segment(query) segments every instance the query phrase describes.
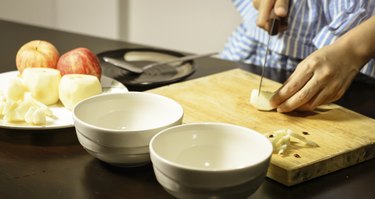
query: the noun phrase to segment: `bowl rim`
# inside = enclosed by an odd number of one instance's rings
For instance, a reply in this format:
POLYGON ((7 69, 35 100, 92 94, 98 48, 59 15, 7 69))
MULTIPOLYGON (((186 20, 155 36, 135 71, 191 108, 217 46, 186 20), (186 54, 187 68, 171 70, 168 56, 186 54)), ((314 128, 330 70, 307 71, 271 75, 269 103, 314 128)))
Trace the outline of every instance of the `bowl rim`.
POLYGON ((192 122, 194 123, 189 123, 175 126, 165 129, 154 135, 150 141, 149 146, 149 150, 151 158, 152 160, 152 156, 154 156, 158 158, 158 160, 167 165, 175 167, 180 169, 201 172, 210 172, 214 173, 221 172, 225 172, 237 170, 240 170, 252 167, 257 164, 259 164, 265 161, 270 160, 273 152, 273 146, 271 142, 267 137, 260 133, 252 129, 242 126, 229 123, 219 122, 192 122), (210 125, 229 126, 243 129, 258 136, 262 137, 264 137, 260 139, 264 139, 267 146, 268 151, 266 156, 250 164, 247 164, 243 166, 239 167, 228 168, 220 169, 207 169, 199 167, 189 166, 180 164, 170 160, 166 159, 155 152, 154 148, 153 148, 155 140, 162 134, 166 132, 177 128, 181 128, 185 126, 196 126, 198 125, 210 125))
POLYGON ((92 96, 81 101, 77 104, 75 106, 73 109, 72 113, 74 124, 77 120, 78 121, 91 129, 98 130, 108 133, 120 134, 129 133, 137 133, 145 131, 153 131, 176 123, 183 118, 184 114, 184 110, 180 103, 168 97, 158 94, 145 92, 133 91, 128 91, 130 92, 120 93, 104 93, 97 95, 92 96), (81 105, 90 101, 95 100, 99 98, 107 98, 111 96, 116 96, 114 97, 121 96, 119 97, 126 96, 128 95, 146 95, 150 96, 157 97, 170 102, 174 104, 178 111, 178 117, 174 120, 166 125, 162 125, 156 126, 152 128, 141 128, 133 130, 107 128, 93 125, 93 124, 85 122, 76 115, 76 112, 81 105))

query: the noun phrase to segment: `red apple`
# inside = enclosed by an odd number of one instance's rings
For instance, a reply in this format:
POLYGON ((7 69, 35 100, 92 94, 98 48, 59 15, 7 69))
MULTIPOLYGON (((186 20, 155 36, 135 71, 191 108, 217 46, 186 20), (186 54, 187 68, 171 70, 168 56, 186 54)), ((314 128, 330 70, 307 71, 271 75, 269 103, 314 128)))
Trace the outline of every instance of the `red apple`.
POLYGON ((97 56, 87 48, 77 48, 72 50, 71 50, 62 55, 58 61, 57 65, 57 69, 61 72, 61 75, 70 74, 84 74, 96 76, 100 81, 100 79, 102 71, 101 69, 100 62, 97 56))
POLYGON ((26 68, 52 68, 56 69, 56 65, 59 58, 59 53, 55 46, 50 43, 46 41, 40 40, 34 40, 24 44, 18 51, 16 57, 16 64, 17 68, 20 73, 26 68))

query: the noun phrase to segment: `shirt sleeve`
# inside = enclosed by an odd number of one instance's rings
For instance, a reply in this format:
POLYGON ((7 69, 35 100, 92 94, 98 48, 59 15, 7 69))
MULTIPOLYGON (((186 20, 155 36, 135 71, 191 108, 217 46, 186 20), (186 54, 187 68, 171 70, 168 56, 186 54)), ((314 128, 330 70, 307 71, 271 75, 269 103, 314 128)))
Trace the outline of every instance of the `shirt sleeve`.
POLYGON ((333 1, 326 1, 322 6, 327 25, 322 28, 320 32, 315 36, 313 40, 313 44, 318 48, 328 45, 332 43, 339 37, 362 22, 371 17, 373 13, 375 8, 374 1, 354 0, 335 0, 333 1))

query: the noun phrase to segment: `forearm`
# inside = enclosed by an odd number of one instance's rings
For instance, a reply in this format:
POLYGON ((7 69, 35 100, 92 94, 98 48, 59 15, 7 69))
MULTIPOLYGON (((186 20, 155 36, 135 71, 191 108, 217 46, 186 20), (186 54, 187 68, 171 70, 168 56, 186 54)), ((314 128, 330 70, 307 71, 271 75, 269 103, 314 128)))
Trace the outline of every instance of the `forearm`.
POLYGON ((344 49, 356 64, 357 62, 358 70, 372 58, 375 58, 375 16, 373 16, 339 38, 333 45, 337 45, 338 49, 344 49))

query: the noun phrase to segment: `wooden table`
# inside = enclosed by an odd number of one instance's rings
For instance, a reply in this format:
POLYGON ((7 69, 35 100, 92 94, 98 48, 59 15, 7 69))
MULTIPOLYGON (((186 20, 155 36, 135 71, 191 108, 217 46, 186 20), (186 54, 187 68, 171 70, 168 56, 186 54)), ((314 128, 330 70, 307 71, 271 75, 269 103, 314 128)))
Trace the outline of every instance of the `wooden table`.
MULTIPOLYGON (((78 142, 74 128, 68 128, 55 130, 33 131, 4 129, 0 128, 0 198, 81 198, 172 198, 156 181, 151 165, 130 169, 114 167, 96 160, 85 151, 78 142)), ((374 184, 375 174, 375 158, 362 163, 288 188, 268 178, 251 198, 373 198, 375 194, 374 184)), ((0 53, 0 72, 15 70, 15 56, 19 47, 26 42, 35 39, 47 40, 55 44, 62 53, 76 47, 86 47, 97 53, 108 50, 123 48, 144 47, 136 44, 98 38, 9 22, 0 21, 0 36, 1 40, 0 53)), ((375 81, 359 75, 345 95, 338 103, 345 107, 375 119, 375 81)), ((212 58, 205 58, 197 61, 197 71, 187 79, 192 79, 239 67, 260 74, 259 67, 240 64, 212 58)), ((284 81, 289 74, 284 71, 268 70, 266 76, 277 81, 284 81)))

